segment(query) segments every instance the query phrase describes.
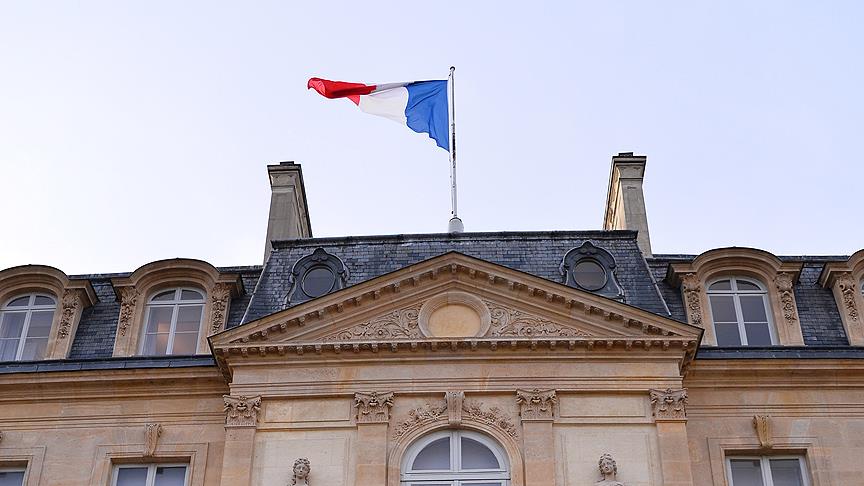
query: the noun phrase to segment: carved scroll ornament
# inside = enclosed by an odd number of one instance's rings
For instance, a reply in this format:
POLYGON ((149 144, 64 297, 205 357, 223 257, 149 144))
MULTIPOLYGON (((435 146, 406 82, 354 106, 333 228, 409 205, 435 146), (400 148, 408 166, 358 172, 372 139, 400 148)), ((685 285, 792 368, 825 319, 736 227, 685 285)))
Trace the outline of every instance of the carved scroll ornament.
POLYGON ((418 319, 421 303, 413 306, 394 311, 359 325, 325 336, 323 341, 366 340, 389 339, 418 339, 423 337, 420 331, 418 319))
POLYGON ((535 389, 533 390, 516 390, 517 402, 520 406, 520 415, 523 421, 540 420, 550 420, 554 419, 554 407, 557 402, 556 390, 545 390, 535 389))
POLYGON ((125 336, 127 331, 129 328, 139 294, 134 287, 119 287, 120 304, 121 303, 119 319, 119 331, 121 336, 125 336))
POLYGON ((499 407, 491 407, 485 409, 482 402, 463 402, 463 403, 463 416, 484 424, 497 427, 513 438, 517 437, 516 427, 499 407))
POLYGON ((398 425, 394 433, 394 438, 397 439, 420 427, 437 422, 449 421, 448 402, 454 404, 461 402, 461 414, 457 414, 460 421, 469 421, 497 428, 513 438, 517 437, 516 427, 505 412, 497 407, 484 407, 482 402, 470 401, 462 401, 461 398, 465 395, 449 395, 454 392, 447 392, 444 401, 436 405, 427 404, 410 411, 407 419, 398 425))
POLYGON ((856 283, 850 272, 845 272, 837 276, 836 283, 845 310, 850 322, 858 323, 859 316, 855 300, 856 288, 856 283))
POLYGON ((416 428, 432 423, 444 418, 444 414, 447 410, 446 400, 443 404, 433 405, 427 404, 421 407, 416 408, 410 411, 407 419, 398 425, 394 433, 394 438, 399 438, 416 428))
POLYGON ((764 449, 769 449, 773 447, 772 426, 770 416, 764 415, 755 415, 753 419, 753 425, 760 443, 760 446, 764 449))
POLYGON ((390 410, 393 405, 393 400, 394 394, 391 392, 381 393, 373 391, 367 393, 361 392, 355 393, 355 408, 357 408, 357 423, 388 423, 390 416, 390 410))
POLYGON ((61 310, 60 321, 58 329, 58 337, 63 340, 70 335, 71 330, 74 319, 82 303, 79 291, 71 289, 66 289, 63 294, 61 301, 61 310))
POLYGON ((231 286, 226 283, 216 283, 209 292, 211 305, 211 319, 210 334, 215 334, 224 329, 227 316, 227 310, 231 292, 231 286))
POLYGON ((226 427, 253 427, 257 425, 258 417, 261 406, 261 396, 250 397, 242 396, 235 397, 228 395, 223 395, 224 403, 224 410, 226 414, 226 427))
POLYGON ((781 272, 775 279, 775 284, 779 294, 783 315, 787 324, 795 324, 797 320, 796 308, 794 300, 793 289, 793 275, 786 272, 781 272))
POLYGON ((683 293, 684 293, 688 316, 691 324, 699 327, 703 327, 703 315, 701 303, 701 295, 702 287, 698 277, 695 273, 688 273, 681 277, 683 293))
POLYGON ((157 423, 147 423, 145 426, 145 442, 143 454, 144 457, 152 457, 155 453, 158 444, 158 440, 162 432, 162 426, 157 423))
POLYGON ((520 311, 499 305, 493 302, 485 301, 490 310, 491 320, 491 325, 488 335, 498 337, 526 337, 530 338, 537 337, 591 337, 586 332, 576 329, 559 325, 547 319, 524 313, 520 311))
POLYGON ((686 418, 687 389, 681 389, 675 390, 668 388, 664 390, 656 389, 649 390, 653 414, 656 420, 682 420, 686 418))

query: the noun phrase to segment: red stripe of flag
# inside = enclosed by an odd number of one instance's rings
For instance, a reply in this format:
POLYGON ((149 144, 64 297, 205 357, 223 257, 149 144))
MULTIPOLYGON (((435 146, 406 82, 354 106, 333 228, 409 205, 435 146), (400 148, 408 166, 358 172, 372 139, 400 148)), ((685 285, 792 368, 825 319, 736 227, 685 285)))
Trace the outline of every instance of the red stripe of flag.
POLYGON ((359 106, 360 96, 370 94, 376 89, 376 85, 368 85, 357 83, 327 80, 313 77, 308 80, 307 89, 313 89, 323 96, 330 99, 341 98, 348 98, 359 106))

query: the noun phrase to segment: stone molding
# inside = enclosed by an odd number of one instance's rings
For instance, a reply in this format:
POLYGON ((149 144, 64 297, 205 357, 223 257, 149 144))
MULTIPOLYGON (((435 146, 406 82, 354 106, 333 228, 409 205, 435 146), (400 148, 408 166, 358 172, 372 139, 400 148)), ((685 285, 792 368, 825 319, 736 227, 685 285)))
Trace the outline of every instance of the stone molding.
POLYGON ((119 287, 118 292, 120 299, 120 303, 119 324, 118 331, 121 336, 125 336, 132 324, 133 317, 135 313, 135 309, 140 295, 134 286, 130 286, 126 287, 119 287))
POLYGON ((210 312, 211 316, 209 334, 215 334, 224 329, 226 323, 228 306, 232 290, 232 285, 224 282, 220 282, 213 285, 209 292, 210 304, 211 308, 210 312))
POLYGON ((429 326, 429 319, 435 311, 448 305, 462 305, 474 310, 479 318, 479 327, 474 337, 484 336, 488 335, 491 321, 489 302, 485 302, 477 296, 467 292, 455 290, 450 290, 438 294, 430 298, 423 303, 418 318, 418 324, 423 337, 435 337, 429 326))
POLYGON ((65 289, 61 299, 60 312, 60 320, 57 332, 58 339, 65 339, 70 336, 73 327, 74 321, 80 313, 82 305, 82 297, 80 291, 76 289, 65 289))
POLYGON ((464 392, 446 392, 443 401, 433 405, 428 403, 409 412, 408 417, 396 427, 393 435, 394 439, 399 439, 417 429, 437 422, 450 424, 452 419, 458 421, 460 425, 467 422, 496 428, 512 438, 518 437, 516 426, 504 411, 497 407, 485 407, 482 402, 464 400, 464 392), (450 413, 450 406, 455 407, 460 406, 458 412, 450 413))
POLYGON ((770 449, 773 447, 772 424, 771 417, 766 415, 755 415, 752 422, 758 438, 761 448, 766 449, 770 449))
POLYGON ((376 423, 389 423, 390 415, 390 410, 393 406, 394 396, 394 392, 380 392, 373 391, 369 392, 359 392, 355 393, 354 402, 354 406, 357 410, 356 421, 359 424, 376 423))
POLYGON ((702 298, 702 287, 698 277, 695 273, 687 273, 681 277, 682 287, 685 299, 688 319, 691 324, 698 327, 704 327, 703 321, 702 298))
POLYGON ((502 305, 489 301, 484 301, 489 310, 491 318, 491 325, 487 335, 494 337, 526 337, 530 338, 569 337, 592 337, 589 333, 575 328, 562 326, 542 317, 530 314, 502 305))
POLYGON ((516 394, 516 400, 520 407, 520 416, 523 422, 528 421, 549 421, 554 420, 555 413, 555 405, 558 403, 555 389, 543 390, 538 389, 528 390, 517 389, 516 394))
POLYGON ((794 325, 798 323, 797 311, 793 292, 794 282, 794 275, 788 272, 781 272, 775 277, 774 282, 779 295, 783 317, 788 325, 794 325))
POLYGON ((673 420, 679 421, 686 420, 687 389, 668 389, 653 389, 649 390, 651 404, 652 406, 652 414, 656 421, 673 420))
POLYGON ((145 440, 144 444, 143 457, 150 457, 154 456, 157 448, 159 438, 162 432, 162 426, 158 423, 147 423, 145 426, 145 440))
POLYGON ((390 339, 419 339, 423 337, 418 323, 419 314, 422 304, 415 304, 372 319, 361 324, 326 335, 321 340, 325 342, 355 340, 390 339))
POLYGON ((262 398, 260 395, 252 397, 223 395, 224 403, 224 411, 226 415, 225 427, 256 427, 261 407, 261 402, 262 398))

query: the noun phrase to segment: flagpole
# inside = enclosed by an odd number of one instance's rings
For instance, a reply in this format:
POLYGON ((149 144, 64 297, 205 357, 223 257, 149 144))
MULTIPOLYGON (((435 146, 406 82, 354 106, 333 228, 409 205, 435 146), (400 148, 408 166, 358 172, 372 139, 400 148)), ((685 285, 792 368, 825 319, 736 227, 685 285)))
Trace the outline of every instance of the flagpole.
POLYGON ((450 179, 451 181, 451 218, 448 225, 448 231, 451 233, 460 233, 464 231, 464 226, 461 219, 458 217, 457 206, 456 155, 455 113, 455 79, 454 77, 455 67, 451 65, 450 70, 448 87, 449 91, 448 96, 449 106, 450 136, 449 151, 451 167, 450 179))

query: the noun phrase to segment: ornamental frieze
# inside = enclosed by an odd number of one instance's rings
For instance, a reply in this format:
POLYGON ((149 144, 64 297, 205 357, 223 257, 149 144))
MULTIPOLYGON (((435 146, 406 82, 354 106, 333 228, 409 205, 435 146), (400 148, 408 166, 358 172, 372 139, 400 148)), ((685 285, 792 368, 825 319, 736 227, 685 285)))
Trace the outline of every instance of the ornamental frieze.
POLYGON ((489 301, 484 301, 490 310, 491 320, 491 327, 487 335, 497 337, 526 337, 531 338, 554 337, 589 337, 591 335, 581 330, 559 325, 550 320, 496 304, 489 301))
POLYGON ((414 430, 432 423, 456 420, 460 424, 464 421, 469 421, 497 428, 515 439, 518 435, 516 427, 507 413, 497 407, 484 407, 483 402, 463 400, 465 394, 461 392, 447 392, 443 401, 435 405, 427 404, 409 411, 408 418, 399 424, 394 431, 394 439, 399 439, 414 430), (460 413, 448 413, 448 405, 457 406, 461 403, 460 413))
POLYGON ((499 428, 513 438, 517 437, 516 427, 504 411, 497 407, 484 408, 482 402, 470 401, 463 402, 463 418, 469 418, 476 422, 499 428))
POLYGON ((224 403, 224 411, 226 415, 225 427, 255 427, 258 421, 258 417, 261 407, 261 395, 253 397, 223 395, 224 403))
POLYGON ((393 405, 394 392, 388 392, 381 393, 373 391, 371 392, 361 392, 355 393, 354 406, 357 410, 356 423, 389 423, 390 414, 390 410, 393 405))
POLYGON ((554 419, 554 407, 557 402, 556 390, 546 390, 534 389, 532 390, 516 390, 517 403, 520 407, 520 415, 523 421, 539 420, 544 421, 554 419))
POLYGON ((682 420, 686 419, 687 389, 668 389, 653 389, 649 390, 653 415, 656 420, 682 420))
POLYGON ((421 304, 416 305, 394 311, 359 325, 324 336, 322 341, 368 340, 391 339, 415 339, 422 338, 418 321, 421 304))

